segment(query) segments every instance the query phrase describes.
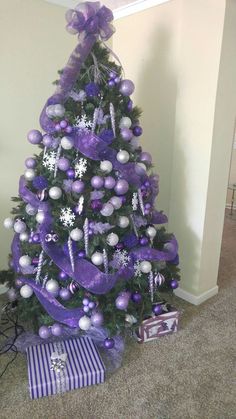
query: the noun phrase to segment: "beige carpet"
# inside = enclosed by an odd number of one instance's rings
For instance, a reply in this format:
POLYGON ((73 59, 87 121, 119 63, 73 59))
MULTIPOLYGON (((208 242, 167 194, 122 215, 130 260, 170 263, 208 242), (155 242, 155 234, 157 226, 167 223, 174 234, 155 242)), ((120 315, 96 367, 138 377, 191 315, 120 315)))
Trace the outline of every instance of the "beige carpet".
POLYGON ((38 419, 71 419, 134 419, 236 419, 235 382, 236 335, 235 331, 236 299, 235 287, 236 279, 236 221, 226 217, 219 274, 220 293, 197 308, 175 297, 172 299, 182 312, 180 331, 176 334, 161 338, 160 340, 141 345, 132 341, 127 350, 122 367, 102 385, 81 389, 58 396, 31 401, 28 393, 26 360, 21 354, 0 382, 0 419, 38 419))

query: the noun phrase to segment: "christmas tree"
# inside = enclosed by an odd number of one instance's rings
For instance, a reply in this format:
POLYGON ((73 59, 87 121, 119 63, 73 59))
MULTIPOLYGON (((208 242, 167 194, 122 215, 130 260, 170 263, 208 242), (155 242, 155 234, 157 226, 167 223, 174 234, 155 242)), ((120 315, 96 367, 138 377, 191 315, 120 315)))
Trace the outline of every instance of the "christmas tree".
POLYGON ((133 81, 122 78, 122 67, 114 60, 115 56, 104 43, 115 32, 111 24, 113 17, 111 11, 97 2, 86 2, 67 12, 67 30, 73 34, 78 34, 79 42, 64 69, 59 72, 55 94, 48 99, 40 117, 42 132, 32 129, 28 134, 28 141, 39 147, 39 153, 25 160, 26 169, 19 183, 19 197, 14 199, 18 205, 12 210, 13 217, 4 221, 5 228, 13 228, 15 233, 11 249, 11 266, 14 273, 10 282, 12 299, 17 298, 17 309, 21 319, 31 319, 42 338, 61 334, 64 326, 88 331, 92 327, 105 327, 107 332, 106 347, 111 349, 114 344, 113 336, 123 333, 127 327, 137 327, 147 316, 160 314, 162 308, 157 302, 161 300, 160 291, 172 290, 178 286, 178 246, 174 235, 166 232, 164 225, 168 218, 153 206, 158 193, 158 176, 152 173, 152 158, 148 152, 143 151, 139 143, 142 131, 139 121, 140 109, 134 105, 130 97, 134 90, 133 81))

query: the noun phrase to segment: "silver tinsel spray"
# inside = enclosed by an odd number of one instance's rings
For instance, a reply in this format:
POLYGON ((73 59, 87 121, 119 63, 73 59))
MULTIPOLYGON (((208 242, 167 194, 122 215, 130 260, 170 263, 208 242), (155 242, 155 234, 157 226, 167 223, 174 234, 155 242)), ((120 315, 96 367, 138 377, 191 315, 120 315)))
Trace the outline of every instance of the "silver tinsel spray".
POLYGON ((103 261, 105 273, 108 273, 108 258, 107 254, 106 249, 103 249, 103 261))
POLYGON ((68 244, 69 256, 72 269, 73 273, 74 271, 74 258, 73 254, 72 241, 70 237, 70 235, 68 239, 68 244))
POLYGON ((85 251, 86 256, 88 256, 89 244, 89 223, 88 218, 86 218, 84 224, 83 228, 84 234, 85 251))
POLYGON ((143 216, 144 214, 145 216, 145 212, 143 200, 141 189, 139 187, 138 192, 138 197, 140 208, 143 216))
POLYGON ((114 107, 112 103, 110 103, 110 108, 109 106, 111 121, 112 128, 114 136, 115 138, 116 136, 115 121, 115 112, 114 107))
POLYGON ((36 276, 35 280, 37 284, 40 282, 40 277, 43 264, 43 261, 44 251, 42 250, 39 257, 39 261, 38 263, 36 276))

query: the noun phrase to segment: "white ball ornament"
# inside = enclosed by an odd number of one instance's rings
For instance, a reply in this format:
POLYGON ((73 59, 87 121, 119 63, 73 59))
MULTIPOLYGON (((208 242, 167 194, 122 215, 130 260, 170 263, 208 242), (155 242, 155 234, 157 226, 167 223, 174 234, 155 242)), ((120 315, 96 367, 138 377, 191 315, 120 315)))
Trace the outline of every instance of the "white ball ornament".
POLYGON ((27 284, 26 284, 22 286, 20 290, 20 295, 24 298, 29 298, 31 297, 33 293, 33 289, 27 284))
POLYGON ((103 254, 99 252, 95 252, 92 256, 91 259, 92 263, 97 266, 101 265, 103 262, 103 254))
POLYGON ((70 236, 72 240, 77 241, 81 240, 83 236, 83 231, 81 229, 77 228, 73 229, 70 233, 70 236))
POLYGON ((82 316, 79 321, 78 324, 80 329, 85 331, 89 330, 89 329, 91 326, 91 321, 89 317, 87 316, 82 316))
POLYGON ((54 116, 54 105, 49 105, 48 107, 47 105, 46 112, 46 113, 49 118, 53 118, 54 116))
POLYGON ((137 150, 140 146, 140 143, 139 138, 135 137, 131 139, 130 143, 132 151, 133 151, 137 150))
POLYGON ((103 216, 108 217, 112 215, 114 211, 114 206, 110 203, 109 202, 104 204, 102 209, 100 210, 102 211, 100 211, 103 216))
POLYGON ((12 220, 9 216, 8 218, 6 218, 3 222, 4 227, 7 229, 11 229, 13 227, 14 223, 13 218, 12 220))
POLYGON ((122 117, 120 121, 119 126, 120 129, 125 128, 130 128, 132 124, 132 122, 130 118, 128 117, 122 117))
POLYGON ((107 237, 107 242, 109 246, 116 246, 119 241, 119 239, 118 235, 114 233, 110 233, 107 237))
POLYGON ((113 167, 112 163, 108 160, 103 160, 105 161, 101 161, 100 165, 100 169, 104 172, 109 173, 112 171, 113 167))
POLYGON ((35 217, 37 222, 40 224, 44 222, 44 220, 45 216, 43 211, 41 210, 39 210, 35 217))
POLYGON ((63 105, 59 104, 55 104, 57 105, 54 105, 54 116, 61 117, 63 117, 65 113, 65 109, 63 105))
POLYGON ((129 157, 130 157, 128 152, 125 150, 121 150, 117 153, 116 157, 118 161, 122 164, 124 164, 128 162, 129 161, 129 157))
POLYGON ((20 257, 19 260, 19 265, 23 268, 27 267, 31 265, 31 259, 28 255, 24 255, 20 257))
POLYGON ((28 203, 25 208, 27 214, 33 216, 31 215, 35 215, 37 213, 37 209, 30 204, 28 203))
POLYGON ((26 228, 26 224, 23 221, 19 220, 17 220, 14 224, 14 231, 19 234, 25 232, 27 227, 26 228))
POLYGON ((138 162, 137 165, 142 168, 142 169, 146 171, 147 169, 146 165, 143 163, 138 162))
POLYGON ((35 171, 32 169, 26 169, 24 173, 24 176, 26 180, 30 181, 34 179, 35 175, 35 171))
POLYGON ((118 220, 118 226, 122 228, 124 228, 128 227, 128 226, 130 222, 129 223, 129 218, 125 216, 120 216, 118 220))
POLYGON ((72 149, 74 144, 74 143, 73 139, 65 136, 61 139, 61 145, 63 149, 68 150, 72 149))
POLYGON ((140 264, 140 268, 141 272, 145 273, 149 273, 151 271, 152 267, 151 263, 148 261, 142 261, 140 264))
POLYGON ((55 199, 53 200, 57 200, 60 199, 62 195, 62 191, 59 187, 55 186, 53 188, 52 186, 49 190, 49 194, 50 198, 55 199))
POLYGON ((120 197, 116 196, 112 196, 114 197, 110 198, 109 202, 111 203, 116 210, 120 209, 122 205, 122 201, 120 197))
POLYGON ((52 293, 56 293, 59 289, 59 285, 57 281, 53 279, 50 279, 50 280, 46 282, 46 286, 45 286, 47 291, 52 293))
POLYGON ((152 239, 156 236, 157 232, 155 228, 156 227, 150 226, 146 229, 146 232, 147 236, 151 238, 152 239))
POLYGON ((24 232, 20 234, 19 237, 20 241, 25 242, 23 241, 28 241, 29 237, 29 234, 26 232, 24 232))

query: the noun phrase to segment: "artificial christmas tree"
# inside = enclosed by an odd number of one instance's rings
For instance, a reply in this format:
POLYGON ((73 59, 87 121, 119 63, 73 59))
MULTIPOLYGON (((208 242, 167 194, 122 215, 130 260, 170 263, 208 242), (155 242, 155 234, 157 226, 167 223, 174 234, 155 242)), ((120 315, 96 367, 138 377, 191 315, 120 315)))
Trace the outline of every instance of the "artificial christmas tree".
POLYGON ((30 318, 41 338, 48 339, 50 335, 61 336, 64 327, 75 328, 88 332, 93 328, 105 328, 104 346, 108 349, 114 348, 116 334, 121 334, 129 327, 137 328, 150 314, 159 315, 162 309, 154 302, 161 300, 159 293, 164 290, 172 290, 178 286, 178 246, 174 235, 167 233, 164 225, 168 218, 161 212, 154 209, 154 202, 158 193, 158 176, 152 173, 152 159, 150 154, 142 150, 138 140, 143 133, 139 122, 140 110, 134 106, 130 97, 134 90, 133 81, 122 78, 122 67, 114 62, 115 55, 103 44, 114 32, 111 22, 113 18, 111 11, 97 2, 86 2, 67 12, 67 31, 79 35, 79 42, 64 69, 60 71, 55 94, 48 99, 40 117, 42 132, 32 129, 28 134, 29 143, 39 146, 40 153, 26 159, 24 175, 20 179, 17 207, 13 209, 14 218, 7 218, 4 222, 5 228, 13 228, 15 233, 12 245, 11 266, 15 274, 9 285, 16 290, 11 290, 11 298, 16 297, 19 316, 24 320, 30 318))

